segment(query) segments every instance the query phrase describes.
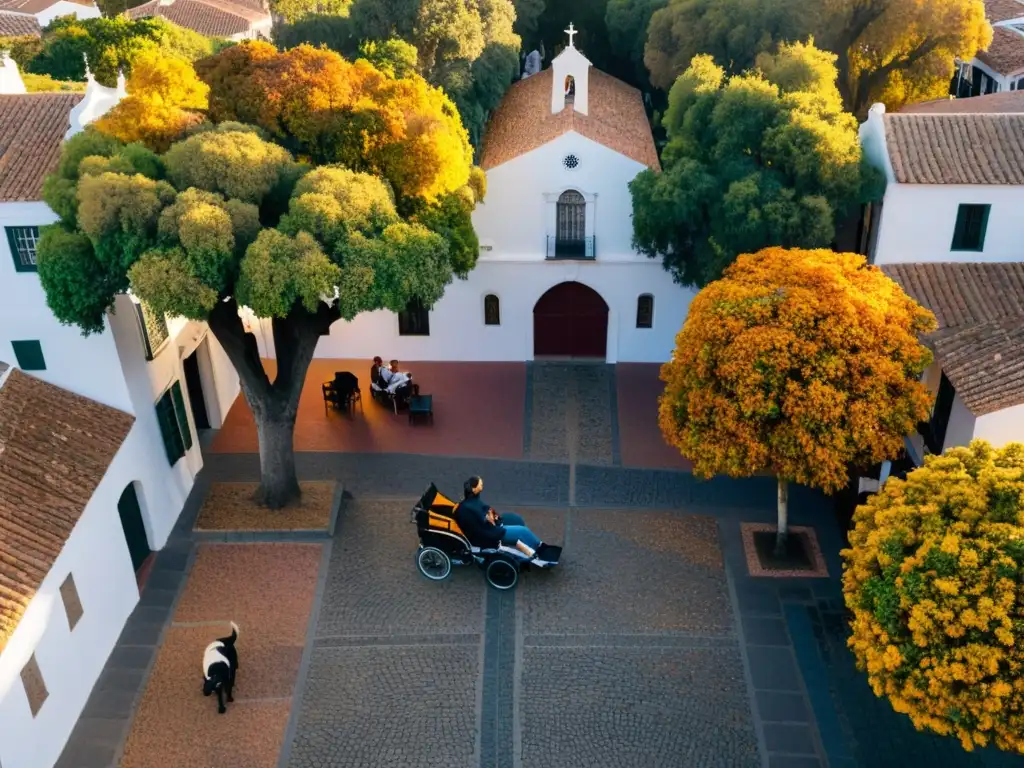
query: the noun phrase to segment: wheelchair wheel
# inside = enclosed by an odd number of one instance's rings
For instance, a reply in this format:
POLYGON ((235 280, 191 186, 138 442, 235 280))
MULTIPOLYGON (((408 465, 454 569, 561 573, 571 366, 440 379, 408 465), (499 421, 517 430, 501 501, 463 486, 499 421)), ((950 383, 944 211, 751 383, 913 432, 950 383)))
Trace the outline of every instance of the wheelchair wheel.
POLYGON ((443 581, 451 574, 452 566, 450 557, 443 551, 435 547, 423 547, 417 551, 416 561, 418 568, 422 575, 431 581, 443 581))
POLYGON ((518 568, 511 562, 503 558, 496 558, 486 565, 485 577, 488 584, 493 588, 504 591, 513 589, 517 585, 519 573, 518 568))

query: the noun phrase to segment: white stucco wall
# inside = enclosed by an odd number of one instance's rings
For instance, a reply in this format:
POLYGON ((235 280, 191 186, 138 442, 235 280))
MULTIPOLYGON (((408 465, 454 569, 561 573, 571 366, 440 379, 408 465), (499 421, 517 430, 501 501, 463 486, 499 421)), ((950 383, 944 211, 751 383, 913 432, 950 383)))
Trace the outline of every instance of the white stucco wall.
POLYGON ((1024 208, 1024 186, 917 185, 890 183, 885 193, 875 254, 875 263, 968 262, 998 262, 1017 261, 1022 258, 1021 244, 1024 240, 1024 218, 1019 214, 1024 208), (959 204, 991 204, 984 242, 984 250, 980 252, 950 250, 959 204))
POLYGON ((4 227, 42 226, 55 222, 58 218, 44 202, 0 203, 0 359, 16 366, 17 362, 10 342, 14 340, 36 340, 40 342, 46 370, 30 372, 41 379, 124 411, 132 412, 128 389, 120 368, 113 338, 108 330, 85 338, 77 327, 61 325, 54 317, 46 303, 46 297, 36 272, 17 272, 4 227))
MULTIPOLYGON (((156 550, 164 545, 203 464, 199 438, 191 412, 190 398, 181 361, 205 341, 208 330, 204 323, 176 322, 169 325, 175 335, 157 350, 153 360, 146 361, 142 335, 130 297, 122 295, 117 298, 114 312, 109 320, 117 346, 119 361, 130 392, 137 429, 145 436, 138 449, 145 463, 146 473, 143 484, 145 499, 144 517, 151 548, 156 550), (175 381, 180 381, 193 441, 192 447, 171 468, 168 464, 156 412, 156 403, 175 381)), ((221 421, 238 392, 238 378, 214 338, 210 335, 211 348, 215 381, 203 381, 204 397, 208 405, 214 403, 221 421)), ((212 427, 219 427, 220 423, 208 407, 212 427)))
MULTIPOLYGON (((627 185, 644 166, 575 133, 569 133, 523 156, 488 171, 488 195, 472 216, 482 249, 477 266, 465 281, 455 280, 431 312, 429 337, 399 336, 397 315, 383 311, 363 314, 351 322, 338 321, 317 346, 316 357, 396 357, 403 360, 520 361, 533 359, 533 308, 540 297, 550 288, 564 281, 579 281, 596 290, 609 306, 607 362, 663 362, 668 359, 694 293, 675 284, 660 262, 648 259, 632 251, 631 199, 627 185), (586 200, 586 235, 596 237, 596 260, 546 260, 547 237, 555 234, 557 197, 569 188, 581 192, 586 200), (649 292, 655 299, 654 328, 635 328, 638 296, 649 292), (500 298, 500 326, 484 325, 484 297, 492 292, 500 298), (571 152, 581 161, 575 170, 566 170, 561 161, 571 152)), ((269 321, 253 327, 263 355, 274 356, 269 321)))
POLYGON ((977 417, 974 429, 974 438, 987 440, 995 447, 1001 447, 1011 442, 1024 442, 1024 403, 992 413, 977 417))
POLYGON ((976 435, 976 418, 967 407, 957 393, 953 401, 944 441, 943 450, 956 446, 967 446, 976 435))
POLYGON ((141 479, 146 498, 139 497, 143 508, 154 495, 146 485, 146 435, 137 422, 118 452, 63 549, 0 656, 0 763, 6 768, 50 768, 56 762, 123 627, 139 597, 128 548, 122 532, 117 503, 126 486, 141 479), (49 695, 33 719, 20 673, 34 651, 49 695), (84 613, 72 631, 58 590, 68 574, 73 575, 84 613))
POLYGON ((98 18, 102 15, 97 5, 85 5, 65 0, 61 0, 48 8, 35 14, 40 26, 45 27, 53 20, 61 16, 73 15, 80 19, 98 18))

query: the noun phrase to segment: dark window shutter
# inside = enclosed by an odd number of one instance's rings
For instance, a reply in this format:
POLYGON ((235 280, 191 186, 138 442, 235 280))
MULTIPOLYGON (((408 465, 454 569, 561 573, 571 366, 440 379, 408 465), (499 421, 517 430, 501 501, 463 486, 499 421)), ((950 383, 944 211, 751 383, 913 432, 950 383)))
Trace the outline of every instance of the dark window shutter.
POLYGON ((18 365, 23 371, 39 371, 46 370, 45 360, 41 348, 40 342, 36 340, 18 340, 11 343, 18 365))
POLYGON ((193 443, 192 436, 185 407, 180 381, 176 381, 171 389, 177 422, 183 441, 186 450, 191 450, 193 443))
POLYGON ((165 449, 169 462, 172 466, 184 455, 185 450, 175 414, 175 410, 170 390, 160 398, 156 405, 157 416, 165 449))
POLYGON ((415 299, 410 301, 405 310, 399 313, 399 334, 405 336, 429 336, 429 310, 415 299))
POLYGON ((988 204, 961 204, 958 209, 951 250, 960 250, 979 251, 983 250, 990 208, 988 204))

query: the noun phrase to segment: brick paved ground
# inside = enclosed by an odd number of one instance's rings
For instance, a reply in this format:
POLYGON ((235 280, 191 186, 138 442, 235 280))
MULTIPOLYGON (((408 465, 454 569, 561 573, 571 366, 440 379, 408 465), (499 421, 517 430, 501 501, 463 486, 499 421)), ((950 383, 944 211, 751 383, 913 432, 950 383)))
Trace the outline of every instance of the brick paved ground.
MULTIPOLYGON (((298 675, 297 698, 285 730, 280 715, 223 732, 224 744, 254 766, 267 754, 263 740, 284 740, 279 766, 538 768, 545 766, 859 768, 1022 768, 1024 759, 989 753, 968 755, 953 741, 917 732, 869 689, 844 646, 838 552, 843 543, 827 498, 799 487, 790 492, 791 524, 814 526, 831 574, 823 579, 757 579, 747 575, 739 524, 774 519, 775 485, 771 478, 698 480, 660 460, 650 398, 628 394, 652 389, 650 371, 595 366, 575 371, 536 365, 524 374, 522 422, 513 436, 528 462, 407 454, 306 452, 296 458, 302 480, 340 480, 349 494, 320 576, 319 592, 301 661, 293 644, 287 658, 264 654, 266 672, 249 693, 274 699, 286 687, 270 667, 298 675), (443 584, 427 583, 414 569, 415 531, 408 521, 408 508, 430 480, 454 495, 469 474, 484 474, 491 503, 521 513, 545 540, 566 542, 565 560, 557 571, 527 574, 514 594, 487 590, 478 571, 464 568, 443 584)), ((258 478, 258 457, 252 454, 212 453, 167 547, 157 556, 153 573, 59 764, 60 768, 112 768, 130 729, 140 729, 136 740, 167 741, 138 705, 147 681, 178 679, 176 647, 198 643, 203 630, 171 625, 170 618, 195 554, 190 528, 211 481, 251 482, 258 478)), ((192 703, 185 689, 167 694, 168 707, 192 703)), ((217 575, 198 569, 191 578, 213 583, 217 575)))
MULTIPOLYGON (((520 363, 459 363, 403 362, 401 368, 411 370, 423 394, 432 394, 435 418, 432 426, 411 426, 405 413, 397 414, 371 399, 369 383, 370 360, 317 359, 312 362, 305 381, 297 415, 294 444, 297 451, 372 452, 395 452, 509 458, 522 457, 525 387, 525 366, 520 363), (351 417, 332 411, 325 413, 321 385, 334 377, 334 371, 350 371, 360 379, 363 402, 351 417)), ((244 398, 240 393, 212 445, 214 453, 245 453, 258 451, 255 422, 244 398)), ((265 360, 264 365, 272 377, 275 369, 273 360, 265 360)))

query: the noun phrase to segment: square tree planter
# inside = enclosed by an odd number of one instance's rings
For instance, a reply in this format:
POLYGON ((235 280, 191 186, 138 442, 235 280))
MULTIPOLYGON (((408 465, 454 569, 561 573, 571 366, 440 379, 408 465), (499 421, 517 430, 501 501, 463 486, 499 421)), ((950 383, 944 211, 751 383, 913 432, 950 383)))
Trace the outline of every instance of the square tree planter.
POLYGON ((788 551, 785 557, 779 558, 774 555, 775 537, 777 529, 776 525, 761 523, 741 523, 741 533, 749 574, 755 577, 798 578, 827 578, 829 574, 813 528, 804 526, 789 526, 788 551))

